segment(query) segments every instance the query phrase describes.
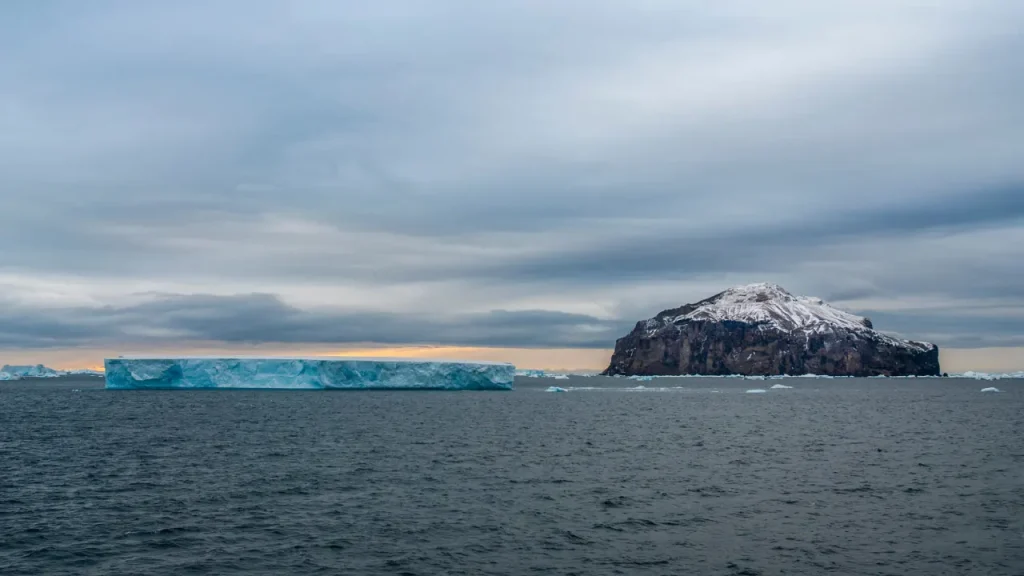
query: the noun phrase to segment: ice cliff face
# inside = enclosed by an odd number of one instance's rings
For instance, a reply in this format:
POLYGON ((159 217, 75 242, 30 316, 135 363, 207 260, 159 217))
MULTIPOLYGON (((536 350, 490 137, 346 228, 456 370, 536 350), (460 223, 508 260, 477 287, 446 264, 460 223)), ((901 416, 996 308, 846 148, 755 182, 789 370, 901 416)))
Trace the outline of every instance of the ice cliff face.
POLYGON ((902 340, 875 331, 869 320, 832 307, 818 298, 795 296, 775 284, 760 283, 732 288, 700 302, 665 311, 650 319, 639 322, 631 333, 617 341, 610 365, 604 373, 609 375, 732 374, 754 375, 803 374, 871 376, 939 375, 938 348, 932 344, 902 340))
POLYGON ((250 389, 396 389, 447 390, 509 390, 513 388, 514 368, 511 364, 472 362, 416 361, 400 359, 251 358, 193 358, 119 358, 106 360, 106 388, 111 389, 183 389, 202 388, 250 389))

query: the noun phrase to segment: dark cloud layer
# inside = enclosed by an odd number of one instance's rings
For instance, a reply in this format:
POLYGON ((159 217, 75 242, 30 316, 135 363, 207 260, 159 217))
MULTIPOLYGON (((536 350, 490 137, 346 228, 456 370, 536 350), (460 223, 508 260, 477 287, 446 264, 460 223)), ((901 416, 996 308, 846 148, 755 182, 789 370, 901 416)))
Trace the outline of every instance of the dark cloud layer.
MULTIPOLYGON (((240 344, 267 343, 353 344, 357 343, 466 345, 508 347, 606 347, 633 327, 632 320, 610 321, 586 315, 540 310, 509 311, 497 310, 488 313, 435 316, 428 315, 328 310, 305 310, 290 306, 271 294, 228 296, 200 295, 160 295, 135 305, 67 308, 58 311, 6 306, 0 313, 0 348, 39 348, 92 345, 156 344, 173 342, 212 341, 240 344)), ((990 308, 970 311, 946 310, 926 310, 906 312, 863 310, 857 311, 872 318, 877 329, 898 335, 914 334, 957 347, 1001 346, 1024 346, 1024 315, 1008 316, 990 308)))
POLYGON ((628 327, 624 323, 602 320, 585 315, 546 311, 494 311, 489 313, 439 317, 422 314, 400 314, 381 312, 344 312, 333 310, 303 310, 289 306, 273 295, 253 294, 233 296, 192 295, 164 295, 136 305, 72 308, 56 311, 10 308, 0 311, 0 346, 13 348, 94 345, 122 345, 126 343, 166 343, 170 341, 220 341, 228 343, 290 343, 349 344, 353 343, 473 345, 507 347, 604 347, 628 327))
POLYGON ((938 311, 933 309, 901 313, 864 311, 879 328, 899 334, 916 334, 922 339, 943 342, 946 346, 962 348, 989 347, 1024 347, 1024 315, 1001 314, 997 311, 987 310, 975 310, 963 311, 943 309, 938 311))
POLYGON ((1014 344, 1015 321, 993 317, 985 307, 1024 308, 1024 163, 1024 38, 1018 33, 1024 6, 1000 0, 955 0, 925 9, 911 1, 841 0, 820 6, 794 0, 527 2, 418 1, 285 3, 258 0, 153 4, 102 0, 94 2, 5 3, 0 10, 0 223, 0 346, 55 347, 121 339, 486 344, 509 346, 609 346, 634 320, 744 281, 768 280, 890 317, 895 331, 949 345, 1014 344), (145 290, 173 295, 138 300, 145 290))

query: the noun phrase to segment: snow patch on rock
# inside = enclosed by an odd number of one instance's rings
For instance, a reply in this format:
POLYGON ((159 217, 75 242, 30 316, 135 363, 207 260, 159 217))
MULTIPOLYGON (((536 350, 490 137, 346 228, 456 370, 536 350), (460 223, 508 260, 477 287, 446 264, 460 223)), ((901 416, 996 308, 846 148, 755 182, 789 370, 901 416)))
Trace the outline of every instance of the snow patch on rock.
MULTIPOLYGON (((732 321, 763 326, 787 333, 826 334, 839 328, 881 340, 894 345, 926 351, 935 347, 929 343, 906 341, 883 334, 874 330, 869 320, 834 307, 817 297, 795 296, 776 284, 766 283, 757 283, 731 288, 700 303, 691 312, 662 319, 665 324, 692 321, 720 322, 732 321)), ((646 322, 649 331, 661 327, 655 318, 646 322)))

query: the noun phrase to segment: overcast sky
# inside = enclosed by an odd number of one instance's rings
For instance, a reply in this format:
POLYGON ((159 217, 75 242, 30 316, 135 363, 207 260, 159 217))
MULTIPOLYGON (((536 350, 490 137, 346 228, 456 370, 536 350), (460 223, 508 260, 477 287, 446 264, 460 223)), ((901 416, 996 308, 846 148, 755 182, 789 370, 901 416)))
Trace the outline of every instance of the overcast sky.
POLYGON ((80 2, 14 0, 0 3, 0 349, 19 351, 195 342, 345 345, 356 343, 607 349, 638 320, 740 283, 768 280, 873 318, 876 328, 952 348, 1024 347, 1024 3, 999 0, 898 1, 477 0, 80 2))

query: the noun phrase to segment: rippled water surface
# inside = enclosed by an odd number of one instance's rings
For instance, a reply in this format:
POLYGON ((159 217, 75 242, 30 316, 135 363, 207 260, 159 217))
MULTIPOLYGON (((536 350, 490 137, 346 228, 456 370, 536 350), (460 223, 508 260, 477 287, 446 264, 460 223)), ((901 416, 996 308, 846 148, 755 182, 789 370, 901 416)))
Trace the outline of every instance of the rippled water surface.
POLYGON ((958 380, 786 380, 793 389, 746 394, 773 382, 677 379, 638 383, 624 379, 518 380, 516 392, 466 392, 104 391, 99 380, 0 383, 0 574, 354 574, 1024 574, 1024 382, 998 382, 1001 393, 980 393, 989 383, 958 380), (543 392, 552 384, 570 389, 568 393, 543 392))

